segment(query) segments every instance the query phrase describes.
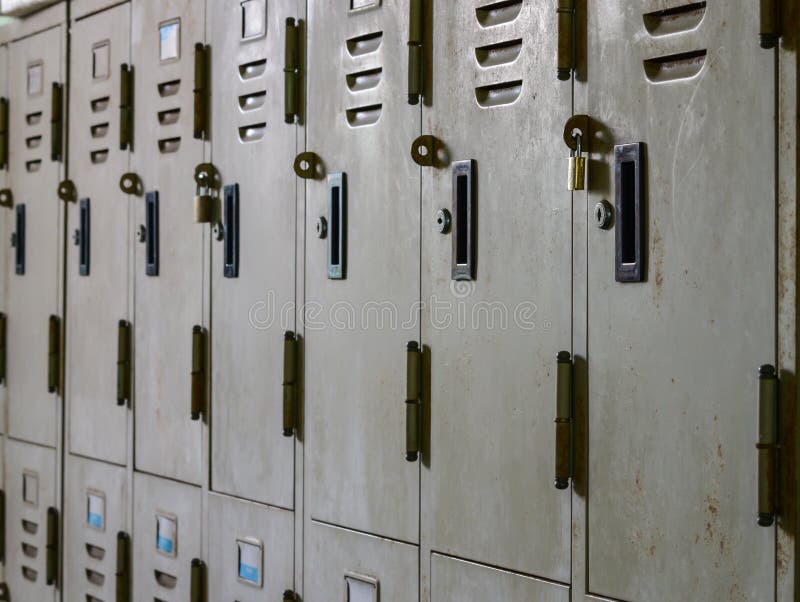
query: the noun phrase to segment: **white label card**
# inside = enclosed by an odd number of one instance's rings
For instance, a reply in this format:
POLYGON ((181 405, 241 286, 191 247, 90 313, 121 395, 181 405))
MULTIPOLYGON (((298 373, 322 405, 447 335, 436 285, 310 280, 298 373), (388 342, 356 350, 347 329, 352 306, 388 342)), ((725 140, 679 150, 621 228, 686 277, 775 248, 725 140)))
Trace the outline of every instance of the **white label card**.
POLYGON ((90 527, 101 530, 104 530, 105 526, 105 498, 100 494, 89 492, 87 495, 87 523, 90 527))
POLYGON ((177 19, 161 24, 159 28, 159 53, 160 61, 164 62, 178 59, 180 55, 180 19, 177 19))
POLYGON ((157 529, 156 546, 158 551, 169 556, 176 556, 177 523, 175 519, 165 516, 157 514, 157 529))

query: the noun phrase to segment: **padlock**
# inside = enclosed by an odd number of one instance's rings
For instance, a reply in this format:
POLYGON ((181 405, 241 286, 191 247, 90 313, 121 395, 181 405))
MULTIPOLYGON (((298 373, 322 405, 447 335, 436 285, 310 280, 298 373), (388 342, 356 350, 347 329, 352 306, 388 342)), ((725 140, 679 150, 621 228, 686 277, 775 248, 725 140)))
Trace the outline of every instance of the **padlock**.
POLYGON ((209 188, 198 184, 194 198, 194 223, 210 223, 214 221, 215 197, 209 193, 209 188), (201 188, 205 188, 205 193, 201 195, 201 188))
POLYGON ((581 142, 581 134, 575 135, 576 143, 576 150, 570 152, 570 156, 568 162, 568 169, 567 188, 569 191, 584 190, 585 182, 585 174, 586 158, 582 155, 581 142))

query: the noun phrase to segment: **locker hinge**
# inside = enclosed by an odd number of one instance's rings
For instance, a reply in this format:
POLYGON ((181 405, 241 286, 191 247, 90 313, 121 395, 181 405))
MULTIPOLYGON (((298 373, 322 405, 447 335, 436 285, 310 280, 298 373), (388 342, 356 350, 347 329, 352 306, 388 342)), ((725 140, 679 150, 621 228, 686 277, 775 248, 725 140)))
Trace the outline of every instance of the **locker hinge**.
POLYGON ((119 185, 120 189, 123 193, 138 196, 142 196, 143 192, 143 184, 139 175, 133 172, 127 172, 121 176, 119 185))
POLYGON ((294 332, 290 331, 286 331, 284 337, 283 387, 283 435, 289 437, 293 435, 297 427, 297 401, 298 397, 297 366, 297 338, 294 332))
POLYGON ((444 150, 444 146, 443 142, 432 135, 421 135, 413 141, 411 151, 412 159, 419 165, 425 167, 442 167, 447 163, 439 158, 439 152, 444 150))
POLYGON ((194 558, 191 562, 190 595, 190 602, 205 602, 206 599, 205 592, 206 587, 205 564, 202 560, 194 558))
POLYGON ((572 476, 572 434, 573 430, 572 409, 572 385, 573 379, 571 354, 566 351, 562 351, 557 354, 556 383, 556 395, 555 422, 556 428, 555 451, 555 475, 554 484, 557 489, 566 489, 572 476))
POLYGON ((49 507, 47 511, 46 555, 46 584, 58 587, 58 560, 59 538, 59 517, 57 508, 49 507))
POLYGON ((125 320, 118 321, 118 346, 117 369, 117 405, 122 406, 130 401, 131 373, 131 323, 125 320))
POLYGON ((120 150, 133 150, 134 136, 134 66, 123 63, 120 67, 120 150))
POLYGON ((779 383, 775 367, 766 363, 758 369, 758 441, 756 445, 758 458, 758 502, 757 521, 758 525, 766 527, 773 524, 776 512, 777 455, 779 450, 778 439, 778 405, 779 383))
POLYGON ((319 156, 313 152, 308 151, 298 154, 295 159, 293 168, 297 176, 306 179, 314 179, 323 175, 322 162, 319 156))
POLYGON ((9 102, 7 98, 0 98, 0 169, 6 169, 8 165, 9 130, 8 132, 9 120, 9 102))
POLYGON ((207 373, 206 368, 207 330, 198 325, 194 325, 192 333, 192 360, 191 383, 191 420, 198 420, 205 414, 206 406, 207 373))
POLYGON ((0 586, 0 602, 11 602, 10 592, 7 584, 3 583, 0 586))
POLYGON ((13 208, 14 204, 13 199, 13 192, 9 187, 4 189, 0 189, 0 207, 13 208))
POLYGON ((199 43, 195 44, 194 67, 194 139, 207 140, 209 137, 209 96, 210 92, 209 85, 209 62, 210 46, 199 43))
POLYGON ((776 47, 778 40, 781 36, 781 0, 760 0, 760 30, 759 35, 761 47, 765 49, 771 49, 776 47))
POLYGON ((63 157, 63 84, 55 82, 52 84, 51 107, 51 161, 62 161, 63 157))
POLYGON ((285 122, 292 125, 300 116, 300 60, 300 31, 299 22, 290 17, 286 19, 285 24, 284 102, 285 106, 285 122))
POLYGON ((0 490, 0 562, 5 564, 6 560, 6 498, 4 490, 0 490))
POLYGON ((570 79, 575 68, 575 45, 576 21, 575 0, 557 0, 558 34, 557 55, 557 76, 559 80, 565 81, 570 79))
MULTIPOLYGON (((6 360, 7 356, 6 341, 7 340, 6 336, 7 318, 5 313, 0 312, 0 384, 5 383, 6 375, 6 360)), ((0 542, 0 546, 2 546, 2 542, 0 542)))
POLYGON ((408 104, 417 105, 424 94, 424 60, 425 14, 424 0, 411 0, 409 4, 409 26, 408 49, 408 104))
POLYGON ((285 602, 295 602, 299 600, 298 596, 297 595, 294 591, 290 590, 285 590, 283 594, 282 600, 285 602))
POLYGON ((194 177, 196 185, 196 192, 193 202, 193 219, 195 223, 213 223, 218 219, 219 211, 219 201, 218 194, 221 184, 221 178, 219 172, 215 166, 211 163, 206 162, 196 165, 194 177))
POLYGON ((48 393, 58 393, 60 389, 60 342, 61 322, 58 316, 53 315, 49 316, 48 335, 48 393))
POLYGON ((57 193, 60 200, 73 203, 77 202, 77 190, 73 180, 67 179, 59 183, 57 193))
POLYGON ((130 536, 121 530, 117 535, 117 556, 115 578, 116 598, 116 602, 130 602, 131 598, 131 588, 130 569, 131 563, 130 542, 131 544, 130 536))
POLYGON ((407 370, 406 395, 406 460, 410 462, 417 462, 420 452, 421 426, 422 409, 421 400, 421 376, 422 354, 418 341, 409 341, 406 347, 407 370))

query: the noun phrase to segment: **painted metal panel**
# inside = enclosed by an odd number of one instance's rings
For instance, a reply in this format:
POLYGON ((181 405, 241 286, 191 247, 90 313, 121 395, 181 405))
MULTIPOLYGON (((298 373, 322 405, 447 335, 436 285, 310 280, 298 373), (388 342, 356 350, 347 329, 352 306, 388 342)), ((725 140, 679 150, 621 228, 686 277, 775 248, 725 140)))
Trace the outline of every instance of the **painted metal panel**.
POLYGON ((128 170, 128 152, 120 149, 120 65, 129 61, 130 4, 124 4, 77 22, 73 26, 72 48, 70 121, 74 126, 70 136, 71 178, 75 183, 79 199, 88 199, 90 214, 87 249, 90 259, 88 275, 80 271, 82 246, 78 244, 83 229, 79 220, 81 208, 77 203, 70 203, 68 209, 69 228, 75 238, 67 245, 66 267, 68 287, 66 389, 69 411, 69 450, 74 453, 122 464, 126 462, 128 406, 117 404, 117 345, 119 320, 130 320, 128 298, 130 277, 128 257, 134 239, 128 215, 132 201, 118 188, 119 176, 128 170))
POLYGON ((117 533, 125 530, 130 501, 127 489, 127 476, 124 468, 103 462, 68 455, 65 481, 64 542, 64 592, 66 600, 114 600, 116 595, 117 533))
POLYGON ((309 104, 308 149, 320 155, 328 174, 343 174, 346 182, 346 269, 341 279, 328 279, 328 240, 317 238, 316 223, 321 216, 328 220, 328 238, 337 228, 329 213, 329 187, 326 179, 307 180, 305 398, 308 507, 312 518, 410 542, 418 541, 419 466, 405 461, 405 351, 407 340, 418 340, 419 262, 419 169, 409 157, 410 142, 420 133, 420 108, 408 106, 405 85, 407 8, 388 3, 369 10, 351 12, 345 3, 322 2, 309 4, 309 104))
POLYGON ((294 591, 294 512, 261 505, 211 493, 208 498, 209 584, 209 599, 221 602, 254 602, 264 600, 280 600, 286 590, 294 591))
MULTIPOLYGON (((226 186, 238 185, 238 219, 222 214, 225 239, 212 244, 212 319, 214 326, 212 341, 212 412, 214 428, 212 432, 212 486, 214 490, 286 508, 294 507, 294 438, 282 436, 282 377, 284 330, 295 330, 296 226, 296 179, 291 169, 297 149, 298 126, 284 123, 284 25, 287 18, 302 18, 301 2, 280 2, 227 0, 213 3, 213 116, 212 121, 213 159, 226 186), (226 244, 237 254, 235 271, 226 269, 226 244), (253 462, 253 458, 269 458, 269 462, 253 462), (260 10, 245 10, 251 4, 260 10)), ((223 214, 229 200, 223 193, 223 214)))
MULTIPOLYGON (((203 161, 204 143, 193 138, 194 44, 204 40, 204 5, 186 0, 172 0, 167 2, 139 2, 132 6, 132 55, 135 68, 135 148, 131 155, 133 171, 140 175, 145 191, 157 191, 159 196, 159 239, 160 257, 158 275, 147 275, 145 244, 138 244, 135 254, 135 384, 136 396, 135 425, 137 433, 147 433, 148 437, 136 437, 135 448, 137 468, 156 474, 195 483, 202 482, 202 421, 191 421, 191 343, 193 325, 204 325, 203 283, 208 240, 207 228, 192 222, 192 198, 197 193, 193 177, 195 166, 203 161)), ((134 224, 145 224, 145 198, 134 201, 134 224)))
POLYGON ((665 596, 709 600, 763 600, 774 598, 775 529, 756 526, 756 370, 760 364, 776 362, 775 247, 775 140, 773 128, 775 93, 774 55, 757 47, 758 5, 732 7, 722 2, 665 14, 649 12, 665 8, 663 2, 649 2, 642 6, 616 1, 589 4, 588 56, 591 70, 603 70, 588 86, 585 110, 595 121, 588 200, 589 224, 595 203, 615 196, 613 145, 645 142, 646 282, 617 284, 614 277, 615 233, 588 226, 588 487, 587 494, 588 592, 629 600, 659 600, 665 596))
POLYGON ((62 163, 51 160, 51 88, 53 83, 63 82, 62 65, 63 27, 58 26, 11 44, 9 52, 10 110, 10 184, 13 190, 15 207, 25 207, 24 274, 17 274, 15 268, 15 251, 8 254, 7 268, 11 274, 8 293, 7 360, 8 402, 8 433, 15 437, 44 445, 56 446, 57 395, 48 392, 48 319, 60 312, 63 209, 56 192, 63 173, 62 163))
POLYGON ((510 3, 487 13, 484 2, 461 2, 456 6, 437 4, 433 16, 433 107, 423 109, 423 131, 435 134, 447 149, 447 163, 440 169, 423 168, 422 233, 422 342, 429 350, 430 390, 425 401, 430 423, 430 445, 422 478, 423 545, 435 551, 565 583, 570 579, 570 493, 553 487, 555 357, 559 350, 571 350, 571 203, 565 184, 567 165, 562 129, 571 112, 571 88, 555 82, 555 13, 532 2, 510 3), (467 273, 469 248, 459 250, 452 240, 469 222, 457 223, 455 196, 464 160, 472 160, 475 236, 459 240, 474 241, 472 272, 467 273), (454 217, 451 234, 437 232, 435 220, 439 209, 452 210, 454 217), (451 280, 471 275, 471 280, 451 280))
POLYGON ((416 602, 419 598, 419 550, 416 546, 311 521, 307 525, 306 564, 309 568, 305 580, 304 601, 309 602, 328 602, 332 600, 344 600, 348 602, 416 602), (345 592, 349 580, 351 590, 349 599, 345 592), (377 600, 370 599, 377 591, 377 600))
POLYGON ((140 473, 134 475, 133 536, 133 576, 134 598, 138 600, 162 599, 185 600, 190 598, 191 559, 201 558, 201 488, 140 473))

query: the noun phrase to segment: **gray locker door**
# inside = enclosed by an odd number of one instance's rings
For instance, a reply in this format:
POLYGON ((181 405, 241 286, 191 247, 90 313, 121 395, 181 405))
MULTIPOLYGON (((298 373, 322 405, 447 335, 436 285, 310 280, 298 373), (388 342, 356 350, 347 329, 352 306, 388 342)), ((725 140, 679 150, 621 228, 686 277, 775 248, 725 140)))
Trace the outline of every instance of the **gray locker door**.
POLYGON ((346 602, 417 602, 419 598, 419 588, 418 573, 419 559, 417 546, 310 521, 307 525, 305 588, 303 600, 307 602, 328 602, 342 599, 346 602))
POLYGON ((587 113, 596 120, 604 140, 592 148, 594 170, 590 175, 587 214, 577 220, 588 219, 588 525, 588 591, 601 595, 645 602, 664 598, 706 600, 766 600, 774 597, 775 529, 756 525, 757 367, 775 361, 775 141, 773 129, 775 82, 773 52, 758 48, 758 5, 711 2, 664 15, 665 2, 630 3, 617 0, 589 4, 589 72, 587 113), (620 185, 615 186, 614 144, 645 143, 640 176, 646 184, 641 208, 644 216, 644 282, 615 282, 615 236, 621 236, 626 265, 643 256, 628 247, 635 224, 615 218, 614 231, 595 228, 593 210, 598 200, 619 198, 634 218, 631 189, 635 186, 636 164, 623 155, 620 185))
POLYGON ((62 163, 51 160, 51 104, 52 84, 63 82, 62 65, 63 28, 58 26, 11 44, 9 53, 10 109, 10 178, 14 196, 13 221, 18 244, 10 251, 8 264, 11 275, 8 294, 7 361, 9 434, 20 439, 51 446, 56 445, 56 421, 58 401, 56 394, 48 392, 48 336, 50 315, 59 315, 60 311, 63 209, 56 192, 62 177, 62 163))
POLYGON ((419 466, 405 461, 406 342, 418 339, 419 263, 419 169, 409 157, 410 142, 420 134, 420 108, 407 105, 405 37, 408 9, 388 2, 362 11, 348 10, 346 2, 309 4, 309 84, 308 149, 321 157, 329 178, 307 180, 306 273, 305 409, 307 436, 308 507, 312 518, 409 542, 418 541, 419 466), (346 263, 343 279, 329 279, 328 247, 338 237, 347 246, 338 259, 346 263), (329 213, 329 195, 338 195, 343 207, 338 235, 335 216, 329 213), (317 238, 316 223, 320 217, 327 219, 327 239, 317 238), (343 174, 338 185, 330 175, 343 174))
POLYGON ((204 142, 193 138, 194 46, 204 39, 204 3, 183 0, 167 2, 138 2, 133 5, 133 26, 132 53, 135 70, 135 146, 132 156, 132 170, 140 175, 146 193, 157 193, 157 201, 150 203, 145 196, 134 200, 134 225, 152 224, 145 243, 135 245, 135 385, 136 395, 135 426, 137 433, 147 433, 136 438, 135 451, 137 469, 194 483, 202 482, 202 420, 191 421, 192 330, 195 325, 204 326, 203 281, 208 241, 207 227, 193 223, 194 168, 204 160, 204 142), (152 211, 148 220, 148 205, 152 211))
POLYGON ((56 453, 53 449, 8 439, 6 443, 7 491, 6 499, 7 555, 6 575, 9 588, 14 600, 46 601, 58 599, 55 583, 48 585, 47 557, 48 523, 48 509, 57 505, 56 478, 56 453))
POLYGON ((191 561, 201 557, 201 488, 139 473, 134 476, 133 580, 134 600, 189 600, 191 591, 191 561))
POLYGON ((430 350, 430 454, 421 480, 424 548, 564 583, 570 579, 570 494, 553 487, 555 357, 558 351, 571 349, 571 203, 565 188, 566 166, 562 129, 571 112, 571 85, 555 80, 556 36, 550 35, 556 15, 539 3, 521 2, 486 7, 487 2, 463 2, 456 5, 437 4, 434 10, 433 108, 424 110, 423 131, 435 134, 446 147, 450 159, 442 169, 423 168, 422 295, 427 306, 422 322, 422 341, 430 350), (453 215, 450 234, 438 233, 435 222, 439 209, 448 209, 453 215), (472 280, 453 280, 454 273, 469 275, 469 259, 473 259, 472 280), (460 171, 465 163, 451 163, 472 160, 472 174, 460 171))
POLYGON ((220 602, 260 602, 264 600, 281 600, 285 591, 294 591, 294 514, 290 511, 265 506, 211 493, 208 499, 208 528, 209 556, 208 599, 220 602))
MULTIPOLYGON (((11 273, 8 268, 9 262, 10 248, 7 244, 14 229, 15 223, 13 209, 8 208, 0 212, 0 311, 7 315, 8 307, 8 290, 11 273)), ((8 70, 9 50, 7 45, 3 43, 0 47, 0 98, 9 100, 8 70)), ((4 382, 0 389, 0 433, 5 433, 7 415, 6 411, 7 389, 4 382)), ((8 161, 5 166, 0 167, 0 190, 8 188, 10 184, 8 161)), ((8 139, 5 143, 10 144, 8 139)))
POLYGON ((223 234, 212 246, 213 393, 212 486, 214 490, 287 508, 293 508, 294 439, 282 436, 282 389, 284 330, 295 330, 296 218, 296 178, 291 168, 296 154, 298 127, 284 123, 284 24, 287 17, 300 18, 303 3, 229 0, 213 2, 213 158, 226 187, 222 195, 223 234), (264 462, 253 462, 258 458, 270 458, 264 462))
POLYGON ((66 600, 110 601, 116 599, 117 536, 120 531, 126 531, 130 502, 127 490, 127 475, 123 467, 68 455, 65 480, 64 545, 64 591, 66 600))
POLYGON ((122 464, 126 462, 128 405, 117 405, 117 349, 119 320, 128 320, 129 250, 134 240, 129 221, 130 201, 118 186, 120 174, 128 171, 128 151, 120 149, 120 64, 129 63, 130 4, 124 4, 79 21, 73 25, 71 60, 71 122, 74 126, 70 136, 71 178, 76 184, 79 202, 69 204, 69 228, 72 239, 68 245, 66 273, 68 284, 66 391, 69 405, 69 450, 74 453, 122 464))

